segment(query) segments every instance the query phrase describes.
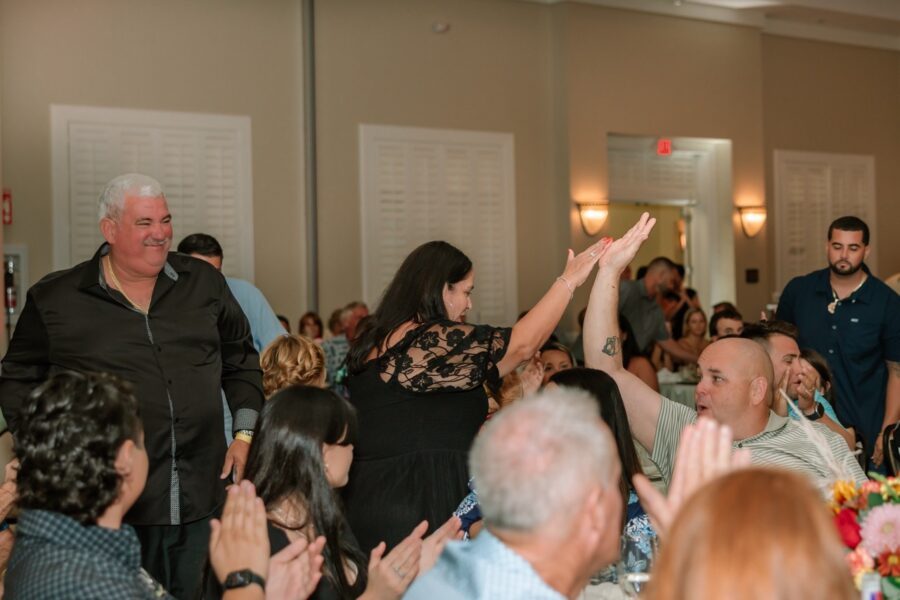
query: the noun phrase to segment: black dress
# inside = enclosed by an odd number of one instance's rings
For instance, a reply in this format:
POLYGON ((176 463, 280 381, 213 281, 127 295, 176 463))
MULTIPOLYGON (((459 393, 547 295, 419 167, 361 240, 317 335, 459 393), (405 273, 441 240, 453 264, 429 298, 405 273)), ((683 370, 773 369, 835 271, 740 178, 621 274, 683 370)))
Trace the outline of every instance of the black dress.
POLYGON ((366 363, 364 370, 348 377, 350 400, 359 412, 359 436, 348 485, 344 490, 348 519, 362 550, 367 552, 384 540, 390 549, 403 540, 420 521, 428 520, 430 532, 444 523, 467 493, 469 447, 487 415, 487 397, 483 385, 499 386, 500 378, 496 365, 506 352, 512 330, 446 321, 424 323, 408 332, 404 338, 379 357, 366 363))

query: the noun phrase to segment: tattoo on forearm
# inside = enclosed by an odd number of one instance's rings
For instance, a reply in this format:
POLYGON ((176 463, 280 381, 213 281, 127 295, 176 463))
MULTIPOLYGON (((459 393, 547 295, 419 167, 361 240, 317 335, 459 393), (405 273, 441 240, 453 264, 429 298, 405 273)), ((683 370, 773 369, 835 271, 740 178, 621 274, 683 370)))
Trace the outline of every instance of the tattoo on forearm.
POLYGON ((888 361, 887 360, 887 364, 892 376, 896 377, 900 377, 900 362, 888 361))
POLYGON ((620 349, 620 344, 618 336, 613 336, 607 338, 604 346, 602 352, 612 357, 619 353, 620 349))

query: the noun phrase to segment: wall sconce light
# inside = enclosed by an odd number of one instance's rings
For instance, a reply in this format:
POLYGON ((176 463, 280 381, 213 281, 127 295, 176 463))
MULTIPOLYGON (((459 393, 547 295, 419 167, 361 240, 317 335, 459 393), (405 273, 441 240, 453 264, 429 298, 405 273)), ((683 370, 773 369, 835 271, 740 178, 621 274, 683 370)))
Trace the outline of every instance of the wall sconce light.
POLYGON ((766 221, 767 213, 765 206, 749 206, 738 208, 740 215, 742 229, 745 235, 749 238, 755 237, 762 229, 766 221))
POLYGON ((609 212, 609 205, 597 203, 578 203, 579 214, 583 231, 589 236, 593 236, 599 233, 606 223, 609 212))

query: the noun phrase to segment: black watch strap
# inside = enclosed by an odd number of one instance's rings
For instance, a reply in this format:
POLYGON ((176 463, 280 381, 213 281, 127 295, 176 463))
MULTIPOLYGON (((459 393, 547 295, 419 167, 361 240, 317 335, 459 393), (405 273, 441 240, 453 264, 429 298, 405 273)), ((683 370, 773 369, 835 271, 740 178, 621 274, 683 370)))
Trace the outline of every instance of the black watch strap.
POLYGON ((224 582, 224 590, 242 588, 254 584, 258 584, 265 591, 265 579, 261 576, 248 569, 231 572, 227 575, 224 582))
POLYGON ((803 414, 808 420, 813 421, 819 420, 825 413, 825 409, 823 404, 819 402, 816 402, 815 410, 809 415, 803 414))

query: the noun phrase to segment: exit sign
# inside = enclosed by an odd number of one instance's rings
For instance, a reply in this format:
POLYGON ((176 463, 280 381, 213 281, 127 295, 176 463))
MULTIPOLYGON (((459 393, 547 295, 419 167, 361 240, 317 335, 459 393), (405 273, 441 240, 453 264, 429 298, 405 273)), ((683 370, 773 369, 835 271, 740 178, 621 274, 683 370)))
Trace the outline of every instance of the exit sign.
POLYGON ((660 156, 670 156, 672 153, 672 143, 671 139, 661 138, 657 142, 657 154, 660 156))

